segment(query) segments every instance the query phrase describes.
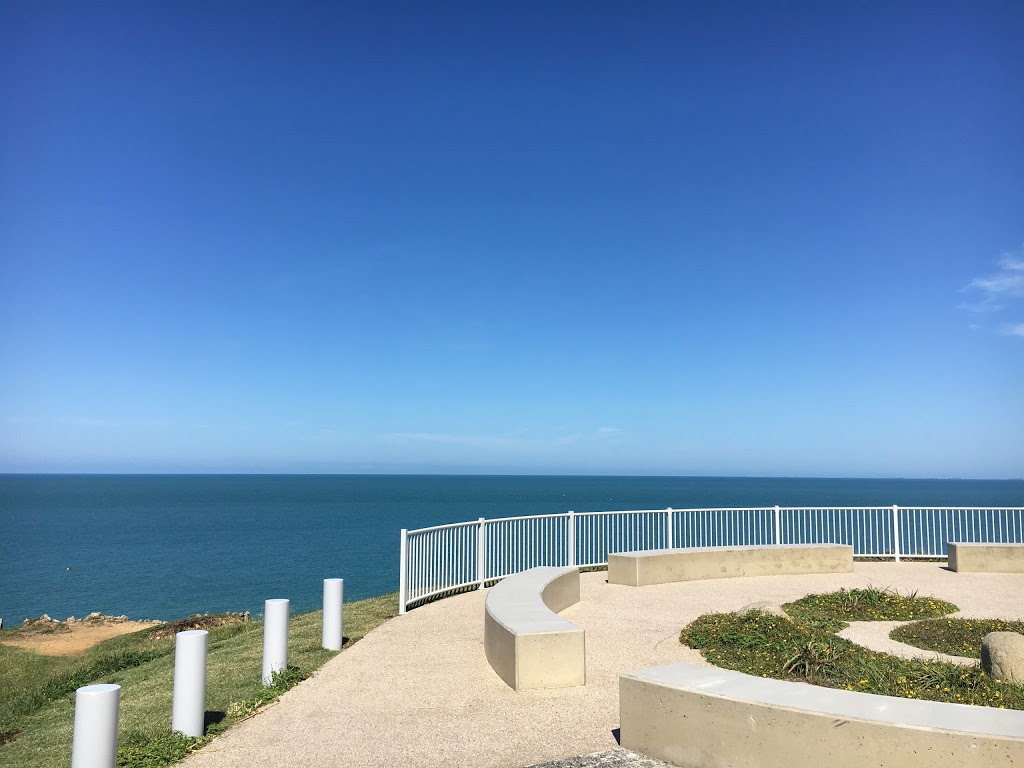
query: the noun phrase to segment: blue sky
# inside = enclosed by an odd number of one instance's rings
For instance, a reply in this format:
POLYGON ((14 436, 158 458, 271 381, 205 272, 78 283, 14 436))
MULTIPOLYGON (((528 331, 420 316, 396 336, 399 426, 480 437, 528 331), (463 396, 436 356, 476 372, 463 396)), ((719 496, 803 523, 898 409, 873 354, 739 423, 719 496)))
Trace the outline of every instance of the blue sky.
POLYGON ((1024 162, 1024 6, 1018 2, 770 3, 289 3, 1 3, 0 33, 0 471, 478 472, 965 477, 1024 476, 1024 162))

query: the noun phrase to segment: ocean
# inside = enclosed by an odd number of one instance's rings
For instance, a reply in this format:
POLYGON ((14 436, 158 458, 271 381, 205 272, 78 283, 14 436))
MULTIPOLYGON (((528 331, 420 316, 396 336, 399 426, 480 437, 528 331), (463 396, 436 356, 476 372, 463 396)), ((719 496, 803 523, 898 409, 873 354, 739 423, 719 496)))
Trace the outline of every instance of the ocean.
POLYGON ((900 505, 1024 506, 1024 481, 569 476, 255 475, 0 475, 0 616, 8 627, 44 612, 61 619, 93 612, 170 621, 196 612, 260 611, 265 598, 288 597, 295 612, 319 608, 324 577, 344 577, 346 601, 388 593, 398 589, 399 530, 477 519, 581 511, 707 507, 900 505))

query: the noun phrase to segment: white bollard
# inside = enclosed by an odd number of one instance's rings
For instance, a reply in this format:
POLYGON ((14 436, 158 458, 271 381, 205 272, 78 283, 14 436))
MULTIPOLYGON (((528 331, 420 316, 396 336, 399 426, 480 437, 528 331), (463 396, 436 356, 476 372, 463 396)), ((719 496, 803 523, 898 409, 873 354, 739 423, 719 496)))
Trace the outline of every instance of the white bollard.
POLYGON ((344 580, 339 578, 324 579, 323 586, 323 618, 322 645, 325 649, 334 650, 341 650, 343 641, 343 590, 344 580))
POLYGON ((273 683, 273 673, 282 672, 287 668, 288 632, 289 610, 290 603, 288 599, 269 599, 265 601, 264 622, 264 643, 262 673, 262 680, 264 687, 270 687, 273 683))
POLYGON ((190 737, 200 737, 204 735, 208 638, 208 632, 203 629, 177 632, 175 646, 174 681, 171 730, 190 737))
POLYGON ((78 688, 76 692, 72 755, 72 768, 114 768, 117 754, 119 709, 121 686, 112 684, 99 684, 78 688))

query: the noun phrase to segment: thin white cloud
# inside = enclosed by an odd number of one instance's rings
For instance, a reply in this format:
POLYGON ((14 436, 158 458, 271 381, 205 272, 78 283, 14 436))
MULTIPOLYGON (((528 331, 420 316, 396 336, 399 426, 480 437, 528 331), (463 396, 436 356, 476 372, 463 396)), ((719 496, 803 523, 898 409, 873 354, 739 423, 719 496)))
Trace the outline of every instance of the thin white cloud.
MULTIPOLYGON (((960 304, 961 309, 974 313, 995 313, 1018 308, 1024 298, 1024 246, 1016 253, 1005 253, 997 263, 1000 269, 990 274, 974 278, 960 291, 970 295, 973 300, 960 304)), ((1003 335, 1024 337, 1024 323, 1012 323, 1001 328, 990 328, 989 330, 1003 335)), ((972 330, 985 330, 984 326, 971 323, 972 330)))
POLYGON ((621 433, 621 429, 613 427, 600 427, 597 431, 597 436, 601 438, 609 438, 621 433))
POLYGON ((1008 299, 1024 298, 1024 258, 1020 258, 1012 254, 1005 254, 998 262, 999 270, 991 274, 973 279, 963 290, 980 296, 979 303, 973 306, 988 307, 1008 299))

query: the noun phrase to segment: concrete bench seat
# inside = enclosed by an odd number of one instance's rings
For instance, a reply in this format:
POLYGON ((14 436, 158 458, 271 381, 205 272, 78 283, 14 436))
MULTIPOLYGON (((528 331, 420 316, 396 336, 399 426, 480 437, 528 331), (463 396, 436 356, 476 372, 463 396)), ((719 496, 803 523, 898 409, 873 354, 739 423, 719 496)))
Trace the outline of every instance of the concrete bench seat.
POLYGON ((685 664, 673 664, 620 675, 620 745, 626 749, 687 768, 730 766, 805 768, 850 768, 931 765, 976 768, 1024 765, 1024 712, 881 696, 750 676, 738 672, 685 664))
POLYGON ((718 578, 788 574, 833 573, 851 572, 853 568, 853 546, 833 544, 808 544, 804 545, 780 545, 668 549, 614 553, 608 557, 608 583, 641 586, 664 583, 718 578))
POLYGON ((948 542, 948 567, 955 572, 979 572, 1024 573, 1024 544, 1012 543, 982 543, 948 542))
POLYGON ((556 614, 578 602, 580 597, 580 577, 578 568, 562 567, 537 567, 510 576, 491 587, 485 600, 484 635, 485 654, 490 665, 503 681, 516 690, 579 686, 585 684, 585 637, 582 629, 556 614))

